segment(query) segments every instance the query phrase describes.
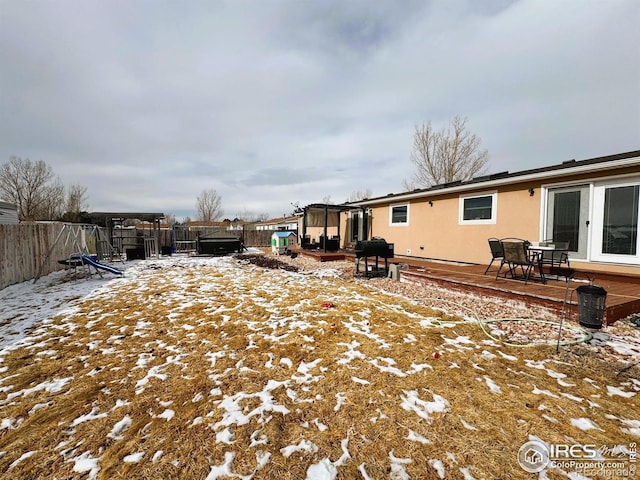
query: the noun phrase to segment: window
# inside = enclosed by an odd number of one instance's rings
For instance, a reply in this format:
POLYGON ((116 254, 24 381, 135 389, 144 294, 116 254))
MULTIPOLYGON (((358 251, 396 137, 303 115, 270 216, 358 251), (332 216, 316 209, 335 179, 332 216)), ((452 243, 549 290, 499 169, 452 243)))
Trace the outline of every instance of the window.
POLYGON ((396 205, 390 206, 390 226, 409 226, 409 207, 408 203, 403 205, 396 205))
POLYGON ((459 207, 460 213, 459 224, 496 224, 496 206, 497 192, 483 194, 470 196, 461 196, 459 207))
POLYGON ((640 182, 634 179, 625 179, 619 182, 609 181, 594 185, 594 205, 592 221, 589 231, 592 236, 592 246, 591 259, 595 260, 639 265, 640 261, 640 182))

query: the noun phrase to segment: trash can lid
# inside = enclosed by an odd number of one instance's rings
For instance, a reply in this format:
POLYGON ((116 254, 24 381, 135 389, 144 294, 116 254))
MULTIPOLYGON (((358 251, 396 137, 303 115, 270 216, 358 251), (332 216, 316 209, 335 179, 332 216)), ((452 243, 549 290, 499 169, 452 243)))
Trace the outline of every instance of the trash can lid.
POLYGON ((585 285, 577 287, 576 291, 579 293, 583 294, 596 295, 601 295, 606 296, 607 292, 603 287, 590 285, 585 285))

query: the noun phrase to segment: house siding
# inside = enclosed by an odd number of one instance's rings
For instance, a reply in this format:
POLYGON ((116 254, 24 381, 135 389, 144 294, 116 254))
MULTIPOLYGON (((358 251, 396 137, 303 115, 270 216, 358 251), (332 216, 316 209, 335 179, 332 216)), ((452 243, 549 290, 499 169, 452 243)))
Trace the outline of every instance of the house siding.
POLYGON ((19 219, 16 206, 12 204, 5 202, 0 201, 0 224, 19 224, 19 219))
MULTIPOLYGON (((510 188, 498 190, 496 203, 497 213, 495 224, 469 225, 459 225, 459 194, 431 198, 433 206, 429 205, 428 200, 410 202, 410 217, 408 226, 390 226, 388 220, 389 205, 373 207, 372 230, 375 236, 379 236, 395 244, 395 255, 402 255, 469 263, 484 263, 487 257, 487 238, 495 237, 537 238, 540 220, 540 198, 530 197, 527 186, 524 190, 510 188)), ((484 193, 481 188, 477 193, 484 193)))

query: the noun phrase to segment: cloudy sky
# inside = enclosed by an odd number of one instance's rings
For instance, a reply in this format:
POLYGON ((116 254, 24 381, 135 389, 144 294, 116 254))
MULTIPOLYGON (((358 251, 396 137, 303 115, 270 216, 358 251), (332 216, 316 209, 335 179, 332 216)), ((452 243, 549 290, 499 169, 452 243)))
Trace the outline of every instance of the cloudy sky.
POLYGON ((65 184, 79 183, 87 187, 91 211, 158 211, 195 217, 196 196, 211 187, 222 196, 224 215, 231 218, 249 212, 279 216, 292 210, 291 203, 308 204, 330 197, 333 202, 343 202, 353 191, 370 189, 375 196, 402 191, 402 180, 411 174, 410 154, 414 125, 430 121, 440 129, 456 114, 468 117, 468 129, 480 136, 490 155, 489 172, 513 171, 640 149, 640 2, 636 0, 420 0, 332 1, 0 0, 0 164, 13 156, 47 161, 65 184))

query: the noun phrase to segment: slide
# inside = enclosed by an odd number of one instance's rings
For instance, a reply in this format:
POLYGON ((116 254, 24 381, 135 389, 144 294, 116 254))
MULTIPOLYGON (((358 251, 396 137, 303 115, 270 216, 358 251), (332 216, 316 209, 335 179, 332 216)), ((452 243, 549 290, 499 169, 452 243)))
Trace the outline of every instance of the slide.
POLYGON ((105 264, 101 263, 86 255, 81 256, 83 262, 94 267, 95 268, 104 270, 114 274, 123 276, 124 272, 118 269, 105 264))

